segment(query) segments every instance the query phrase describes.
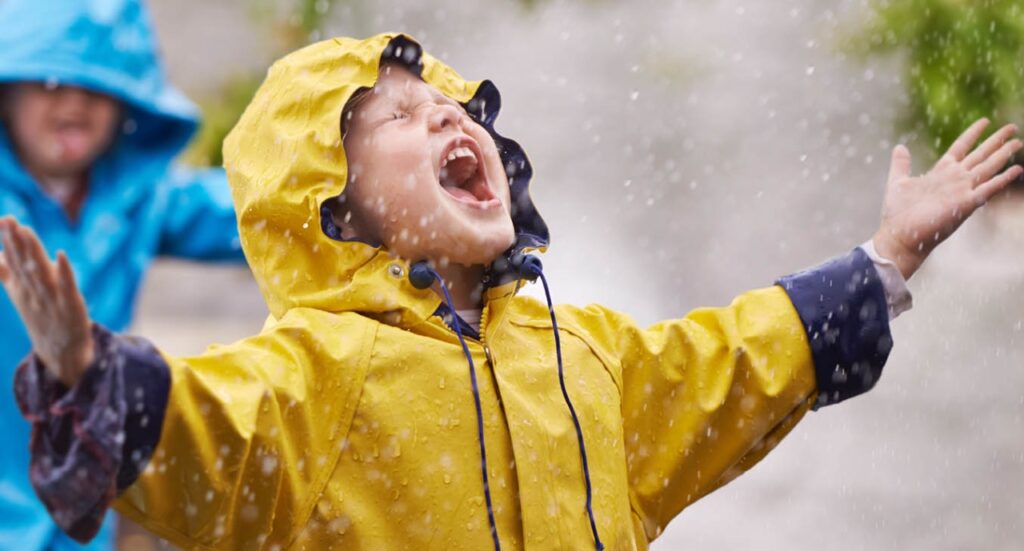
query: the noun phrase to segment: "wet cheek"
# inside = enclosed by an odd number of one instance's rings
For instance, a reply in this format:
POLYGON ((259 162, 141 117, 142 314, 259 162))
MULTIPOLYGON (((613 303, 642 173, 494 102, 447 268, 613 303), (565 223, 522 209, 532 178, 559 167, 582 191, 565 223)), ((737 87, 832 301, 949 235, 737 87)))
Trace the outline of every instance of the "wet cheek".
POLYGON ((19 107, 14 109, 14 114, 11 120, 11 127, 15 138, 22 143, 30 143, 41 140, 49 133, 52 126, 45 113, 35 109, 27 108, 23 109, 19 107))
POLYGON ((36 126, 27 126, 15 127, 13 134, 14 140, 23 154, 36 162, 49 159, 53 156, 53 144, 56 143, 56 138, 50 130, 43 124, 36 126))

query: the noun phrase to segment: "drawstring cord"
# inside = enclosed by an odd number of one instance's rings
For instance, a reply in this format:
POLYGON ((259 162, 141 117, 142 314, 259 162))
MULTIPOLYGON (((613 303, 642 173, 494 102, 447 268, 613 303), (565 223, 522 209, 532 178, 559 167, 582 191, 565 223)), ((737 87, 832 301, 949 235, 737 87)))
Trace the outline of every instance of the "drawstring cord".
MULTIPOLYGON (((481 470, 489 523, 495 550, 500 551, 501 547, 493 511, 487 468, 486 451, 481 403, 479 393, 475 368, 471 355, 461 330, 460 324, 456 322, 452 324, 460 342, 469 367, 476 412, 478 437, 481 459, 481 470)), ((413 286, 420 289, 429 288, 435 280, 439 282, 447 304, 453 316, 457 314, 449 292, 440 275, 423 262, 419 262, 410 268, 409 279, 413 286)))
MULTIPOLYGON (((586 493, 586 508, 597 551, 603 551, 604 545, 600 540, 592 508, 592 487, 582 428, 565 384, 558 326, 548 283, 544 275, 541 261, 536 256, 517 253, 511 257, 510 264, 523 277, 532 280, 540 279, 544 289, 555 342, 559 381, 563 398, 570 412, 577 436, 584 473, 586 493)), ((474 364, 458 322, 452 324, 458 337, 469 365, 477 418, 478 437, 481 454, 481 466, 485 496, 489 521, 496 551, 500 551, 500 543, 494 517, 487 473, 482 414, 474 364)), ((410 266, 409 279, 413 286, 419 289, 429 288, 435 280, 439 282, 447 304, 453 315, 457 315, 448 290, 442 278, 425 262, 420 262, 410 266)))
POLYGON ((544 290, 554 335, 559 379, 562 395, 571 415, 575 428, 584 472, 586 492, 586 508, 597 551, 603 550, 604 546, 600 539, 592 510, 592 487, 584 439, 580 423, 574 407, 566 389, 561 352, 559 332, 548 283, 544 274, 541 262, 536 256, 528 255, 518 255, 512 258, 512 264, 517 267, 521 275, 541 280, 544 290))

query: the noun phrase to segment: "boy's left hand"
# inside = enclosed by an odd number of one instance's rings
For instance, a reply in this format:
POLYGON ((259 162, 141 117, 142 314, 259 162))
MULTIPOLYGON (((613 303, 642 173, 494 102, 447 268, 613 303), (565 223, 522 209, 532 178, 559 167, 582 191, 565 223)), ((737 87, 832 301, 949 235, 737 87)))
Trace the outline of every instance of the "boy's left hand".
POLYGON ((888 183, 883 204, 881 225, 873 240, 877 253, 895 262, 905 279, 909 279, 935 247, 955 231, 973 212, 1024 172, 1024 168, 1016 165, 1004 170, 1012 155, 1023 147, 1019 139, 1010 139, 1018 131, 1015 125, 1004 126, 975 149, 975 145, 989 122, 982 118, 966 130, 927 174, 910 177, 911 157, 906 147, 899 145, 893 151, 888 183))

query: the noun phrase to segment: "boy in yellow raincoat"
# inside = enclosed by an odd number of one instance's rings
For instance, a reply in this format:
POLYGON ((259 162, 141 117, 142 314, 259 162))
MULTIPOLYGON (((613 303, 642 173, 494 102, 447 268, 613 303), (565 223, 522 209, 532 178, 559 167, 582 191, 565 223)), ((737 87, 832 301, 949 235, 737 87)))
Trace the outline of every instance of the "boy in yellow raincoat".
POLYGON ((18 305, 36 349, 19 370, 15 388, 23 410, 34 425, 32 479, 58 524, 82 541, 94 534, 101 511, 112 507, 174 544, 191 549, 585 549, 644 549, 684 507, 750 468, 813 407, 833 404, 872 388, 891 347, 888 321, 909 304, 903 280, 978 206, 1022 173, 1020 168, 1002 169, 1020 145, 1009 125, 975 148, 986 121, 973 125, 929 173, 911 178, 907 149, 895 149, 881 228, 872 240, 844 256, 740 296, 727 307, 695 310, 683 318, 640 329, 626 316, 599 306, 553 306, 536 252, 547 246, 549 233, 526 192, 533 171, 522 149, 493 128, 501 102, 493 83, 466 81, 403 35, 381 35, 366 40, 336 39, 309 46, 277 63, 224 147, 244 248, 272 313, 260 335, 189 358, 167 357, 142 340, 112 334, 88 320, 64 257, 51 264, 29 230, 5 219, 0 277, 18 305), (541 280, 548 305, 515 293, 529 280, 541 280))

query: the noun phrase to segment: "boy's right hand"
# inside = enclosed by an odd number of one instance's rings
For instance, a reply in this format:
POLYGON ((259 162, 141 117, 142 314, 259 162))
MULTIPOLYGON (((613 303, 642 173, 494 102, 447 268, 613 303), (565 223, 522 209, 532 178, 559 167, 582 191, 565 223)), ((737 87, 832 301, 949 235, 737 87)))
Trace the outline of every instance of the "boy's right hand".
POLYGON ((49 260, 39 240, 31 229, 20 224, 10 216, 0 219, 3 249, 0 253, 0 280, 18 311, 30 336, 35 353, 48 371, 69 387, 73 387, 93 360, 94 354, 90 320, 83 297, 77 287, 71 267, 63 252, 58 253, 56 264, 49 260))

